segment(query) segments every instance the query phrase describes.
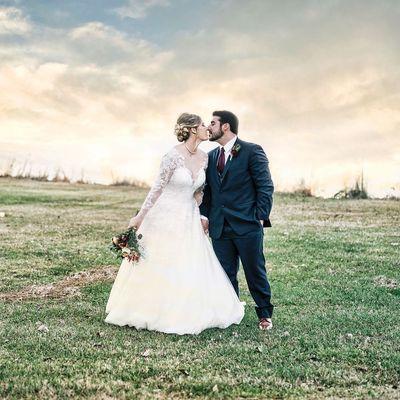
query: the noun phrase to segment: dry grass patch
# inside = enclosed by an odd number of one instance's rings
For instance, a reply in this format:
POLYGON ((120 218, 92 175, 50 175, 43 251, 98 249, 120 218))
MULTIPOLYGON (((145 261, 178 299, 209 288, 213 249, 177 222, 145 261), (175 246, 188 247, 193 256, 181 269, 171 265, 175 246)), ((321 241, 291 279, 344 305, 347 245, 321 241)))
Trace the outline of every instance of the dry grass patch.
POLYGON ((49 284, 39 285, 30 285, 18 291, 9 292, 0 294, 0 300, 27 300, 41 298, 62 298, 81 295, 80 288, 96 282, 113 281, 116 274, 116 267, 107 265, 100 268, 94 268, 90 270, 78 272, 66 277, 60 281, 49 284))

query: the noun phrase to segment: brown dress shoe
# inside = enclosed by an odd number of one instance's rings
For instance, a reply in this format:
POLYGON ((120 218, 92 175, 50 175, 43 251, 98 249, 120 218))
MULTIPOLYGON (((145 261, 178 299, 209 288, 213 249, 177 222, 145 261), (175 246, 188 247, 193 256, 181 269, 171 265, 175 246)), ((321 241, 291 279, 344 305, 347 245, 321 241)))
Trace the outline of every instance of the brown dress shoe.
POLYGON ((259 328, 262 330, 268 330, 272 329, 273 325, 271 319, 272 318, 260 318, 259 321, 259 328))

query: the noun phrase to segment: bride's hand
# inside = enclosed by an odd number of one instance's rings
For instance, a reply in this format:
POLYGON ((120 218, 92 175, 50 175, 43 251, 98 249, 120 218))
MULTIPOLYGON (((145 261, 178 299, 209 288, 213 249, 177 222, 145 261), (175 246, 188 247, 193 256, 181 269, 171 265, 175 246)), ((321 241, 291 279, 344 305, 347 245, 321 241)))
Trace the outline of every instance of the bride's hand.
POLYGON ((136 216, 131 218, 128 225, 128 229, 131 228, 135 227, 137 229, 140 227, 141 223, 140 219, 136 216))
POLYGON ((201 219, 201 223, 204 231, 206 235, 207 234, 209 233, 209 221, 205 219, 201 219))

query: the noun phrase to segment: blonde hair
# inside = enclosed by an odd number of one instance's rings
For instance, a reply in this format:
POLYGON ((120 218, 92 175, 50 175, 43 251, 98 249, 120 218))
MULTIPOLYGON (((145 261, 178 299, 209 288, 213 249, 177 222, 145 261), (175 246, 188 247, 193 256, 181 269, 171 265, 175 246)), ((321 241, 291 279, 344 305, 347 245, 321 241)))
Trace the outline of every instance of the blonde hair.
POLYGON ((197 128, 201 123, 201 119, 198 115, 186 113, 183 113, 178 117, 177 122, 175 126, 175 134, 177 137, 178 141, 182 142, 187 140, 189 137, 191 128, 197 128))

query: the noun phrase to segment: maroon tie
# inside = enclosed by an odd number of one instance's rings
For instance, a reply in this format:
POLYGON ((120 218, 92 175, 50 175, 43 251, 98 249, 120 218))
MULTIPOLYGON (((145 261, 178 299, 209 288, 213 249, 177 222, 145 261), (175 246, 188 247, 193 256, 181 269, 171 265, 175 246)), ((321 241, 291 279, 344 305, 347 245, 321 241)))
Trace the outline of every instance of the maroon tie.
POLYGON ((217 165, 217 169, 220 174, 222 174, 223 171, 225 166, 225 152, 224 147, 221 147, 218 161, 217 165))

